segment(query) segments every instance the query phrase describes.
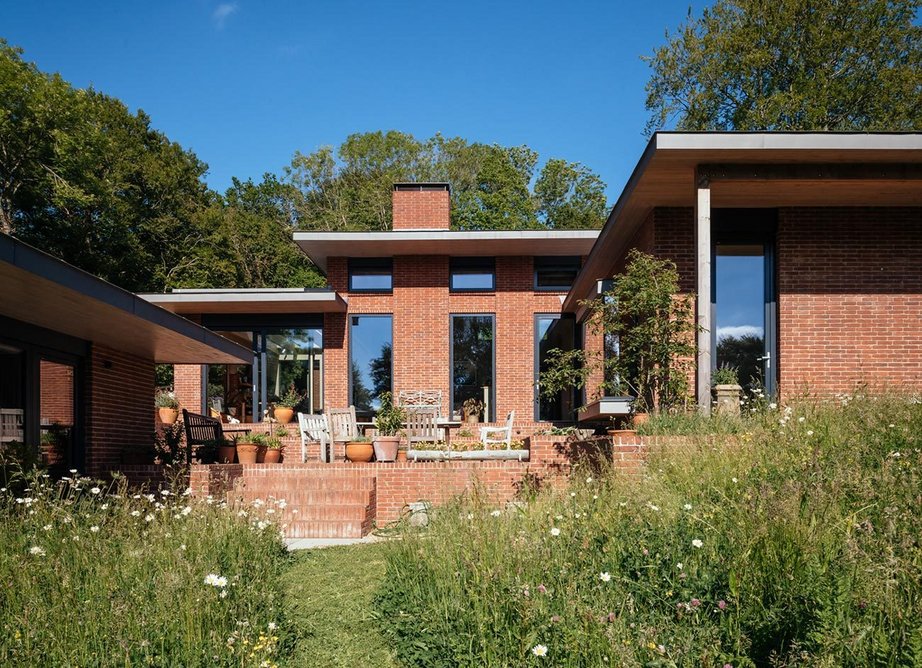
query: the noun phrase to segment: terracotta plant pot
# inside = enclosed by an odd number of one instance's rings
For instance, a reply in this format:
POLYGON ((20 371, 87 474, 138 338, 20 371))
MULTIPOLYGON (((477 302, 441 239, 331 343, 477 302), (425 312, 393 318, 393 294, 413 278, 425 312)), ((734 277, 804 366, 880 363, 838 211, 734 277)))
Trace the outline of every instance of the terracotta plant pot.
POLYGON ((257 445, 256 463, 264 463, 266 455, 268 448, 264 445, 257 445))
POLYGON ((281 460, 282 451, 278 448, 270 448, 265 451, 264 456, 264 463, 270 464, 271 463, 279 463, 281 460))
POLYGON ((472 424, 480 422, 480 416, 479 412, 474 414, 466 414, 464 417, 464 422, 468 423, 472 423, 472 424))
POLYGON ((407 449, 398 449, 397 453, 396 462, 406 462, 408 458, 407 457, 407 449))
POLYGON ((649 419, 649 413, 635 413, 632 418, 632 423, 635 428, 647 423, 649 419))
POLYGON ((354 462, 370 462, 374 453, 374 449, 371 442, 347 442, 345 448, 345 455, 348 460, 354 462))
POLYGON ((293 408, 283 407, 276 407, 274 410, 274 415, 276 420, 281 424, 287 424, 291 422, 293 418, 295 412, 293 408))
POLYGON ((257 455, 258 445, 251 443, 238 443, 236 448, 237 454, 237 458, 240 464, 253 464, 257 463, 257 455))
POLYGON ((398 449, 400 440, 400 436, 377 436, 374 440, 374 451, 376 460, 382 462, 392 462, 397 459, 398 449))
POLYGON ((158 409, 158 415, 160 420, 163 424, 168 425, 175 423, 178 418, 178 410, 173 408, 162 407, 158 409))
POLYGON ((218 446, 218 463, 224 464, 225 463, 234 463, 236 452, 236 445, 230 445, 226 446, 218 446))

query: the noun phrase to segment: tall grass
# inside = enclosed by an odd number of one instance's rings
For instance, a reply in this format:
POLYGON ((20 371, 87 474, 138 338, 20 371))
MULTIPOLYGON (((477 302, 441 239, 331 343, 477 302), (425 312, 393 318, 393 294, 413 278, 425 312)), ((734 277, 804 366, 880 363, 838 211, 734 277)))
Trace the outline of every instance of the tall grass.
POLYGON ((438 666, 917 666, 922 664, 922 405, 905 400, 858 397, 834 407, 801 402, 748 421, 729 447, 715 447, 713 437, 694 440, 686 450, 666 450, 654 456, 644 475, 628 478, 605 472, 581 472, 566 491, 541 491, 526 504, 494 509, 476 497, 438 513, 429 527, 386 545, 387 576, 376 601, 382 626, 405 665, 438 666))
POLYGON ((55 483, 38 474, 20 483, 17 494, 4 488, 0 494, 0 666, 269 666, 290 647, 290 634, 281 609, 281 575, 288 559, 273 520, 279 510, 270 502, 258 508, 233 510, 212 499, 191 499, 180 490, 131 495, 124 486, 106 487, 87 478, 76 477, 55 483))

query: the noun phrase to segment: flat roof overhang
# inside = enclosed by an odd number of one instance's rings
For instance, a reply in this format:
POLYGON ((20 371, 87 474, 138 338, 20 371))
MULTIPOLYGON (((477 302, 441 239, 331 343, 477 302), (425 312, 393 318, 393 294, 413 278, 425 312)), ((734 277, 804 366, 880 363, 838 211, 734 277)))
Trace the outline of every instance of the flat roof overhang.
POLYGON ((332 257, 388 257, 412 255, 482 256, 586 256, 599 235, 599 230, 534 230, 500 231, 408 230, 375 232, 294 232, 294 241, 322 271, 326 272, 328 259, 332 257))
POLYGON ((251 351, 192 322, 152 304, 138 296, 72 266, 7 235, 0 235, 0 314, 30 324, 163 363, 227 363, 252 362, 251 351))
POLYGON ((770 208, 804 206, 922 206, 922 181, 918 180, 922 163, 922 133, 701 133, 657 132, 651 138, 565 300, 562 310, 575 313, 579 301, 589 295, 599 279, 608 278, 653 207, 694 207, 697 176, 708 178, 712 208, 770 208))
POLYGON ((272 314, 335 313, 346 312, 347 302, 332 289, 273 288, 268 289, 176 289, 167 293, 143 293, 139 296, 167 310, 181 314, 272 314))

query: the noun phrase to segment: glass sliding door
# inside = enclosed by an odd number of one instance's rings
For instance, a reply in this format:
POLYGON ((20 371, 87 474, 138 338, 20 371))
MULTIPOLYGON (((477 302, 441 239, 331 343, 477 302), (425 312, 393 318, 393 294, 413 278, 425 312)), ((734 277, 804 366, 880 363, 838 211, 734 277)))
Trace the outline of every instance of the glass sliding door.
POLYGON ((777 234, 777 209, 715 209, 712 213, 713 234, 712 275, 712 369, 728 366, 735 368, 741 385, 746 389, 763 388, 768 395, 774 395, 777 385, 777 294, 775 282, 775 242, 777 234))
POLYGON ((25 443, 26 405, 26 387, 25 383, 26 363, 26 353, 21 349, 17 347, 0 343, 0 449, 6 444, 14 442, 25 443))
POLYGON ((323 403, 322 392, 322 329, 285 329, 266 333, 266 373, 269 405, 274 403, 292 387, 303 398, 296 411, 308 413, 321 412, 323 403))
POLYGON ((496 421, 494 389, 495 385, 494 370, 495 351, 494 344, 494 315, 451 315, 451 365, 452 371, 451 398, 452 414, 457 415, 463 414, 464 402, 468 400, 477 400, 485 406, 481 416, 482 421, 496 421))
POLYGON ((541 394, 539 383, 540 373, 547 370, 548 353, 552 350, 571 351, 578 346, 575 318, 549 315, 537 315, 535 321, 536 325, 535 334, 535 419, 541 421, 569 421, 574 419, 574 412, 578 401, 576 390, 562 391, 553 397, 546 397, 541 394))
POLYGON ((40 451, 42 463, 48 467, 53 476, 63 475, 71 468, 81 468, 80 462, 75 461, 75 445, 74 441, 76 420, 76 369, 73 364, 42 358, 40 362, 40 377, 39 381, 40 395, 39 411, 40 421, 40 451))
POLYGON ((355 406, 357 415, 366 419, 375 414, 380 406, 379 395, 386 391, 392 391, 392 370, 393 324, 391 315, 350 315, 349 348, 350 376, 349 381, 349 390, 350 404, 355 406))

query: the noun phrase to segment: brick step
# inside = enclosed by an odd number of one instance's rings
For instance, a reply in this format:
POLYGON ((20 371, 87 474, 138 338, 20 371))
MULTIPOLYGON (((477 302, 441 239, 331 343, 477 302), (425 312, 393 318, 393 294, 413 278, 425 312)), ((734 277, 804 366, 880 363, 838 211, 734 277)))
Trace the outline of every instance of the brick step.
POLYGON ((287 506, 283 511, 277 511, 269 516, 276 522, 283 523, 304 520, 359 521, 363 521, 370 515, 368 503, 353 504, 331 504, 319 505, 287 506))
POLYGON ((244 487, 234 491, 229 498, 243 497, 247 502, 251 502, 258 497, 266 501, 268 496, 272 496, 278 499, 284 499, 288 507, 295 507, 315 505, 368 504, 370 499, 370 490, 339 490, 317 489, 295 489, 281 490, 274 494, 269 495, 263 490, 255 490, 249 487, 244 487))
POLYGON ((375 480, 371 477, 319 476, 307 473, 303 475, 293 476, 289 475, 269 476, 264 477, 248 476, 238 481, 238 485, 242 481, 247 489, 271 492, 279 490, 285 491, 328 490, 332 491, 345 490, 374 490, 375 480))
POLYGON ((285 534, 289 538, 360 538, 367 534, 370 529, 370 522, 354 520, 323 520, 296 520, 288 523, 285 534))

